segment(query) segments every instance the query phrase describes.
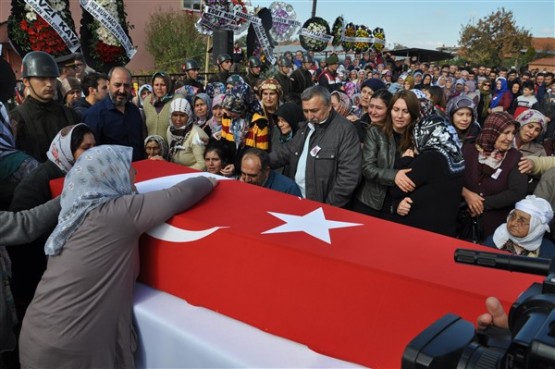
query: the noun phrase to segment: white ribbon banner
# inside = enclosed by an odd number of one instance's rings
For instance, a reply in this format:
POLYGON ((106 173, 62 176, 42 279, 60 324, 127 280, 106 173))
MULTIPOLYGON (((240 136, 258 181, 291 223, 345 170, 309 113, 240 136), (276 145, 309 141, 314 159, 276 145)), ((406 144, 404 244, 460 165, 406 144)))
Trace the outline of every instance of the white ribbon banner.
POLYGON ((293 26, 296 27, 301 26, 301 23, 298 21, 293 19, 281 18, 277 17, 273 17, 272 20, 273 23, 275 23, 293 26))
POLYGON ((131 43, 129 38, 119 23, 119 21, 112 16, 108 11, 94 0, 80 0, 80 5, 107 29, 108 29, 111 33, 120 43, 124 48, 129 59, 130 59, 135 55, 137 51, 131 43))
POLYGON ((58 12, 53 9, 46 0, 25 0, 26 3, 32 7, 34 11, 46 21, 57 33, 62 39, 68 48, 72 53, 80 48, 80 42, 77 36, 66 23, 58 12))
POLYGON ((276 60, 273 54, 273 48, 266 34, 264 29, 261 24, 252 24, 253 28, 258 39, 261 47, 267 59, 270 64, 274 64, 276 60))
POLYGON ((216 17, 228 20, 231 22, 235 23, 236 19, 234 13, 231 13, 209 7, 205 7, 205 13, 208 14, 212 15, 216 17))
POLYGON ((342 41, 356 43, 360 42, 361 43, 373 43, 374 41, 374 37, 344 37, 343 36, 342 41))
POLYGON ((252 15, 239 11, 234 12, 235 16, 243 20, 250 22, 250 23, 260 25, 261 23, 261 19, 256 15, 252 15))
POLYGON ((305 28, 302 28, 299 34, 303 36, 318 40, 318 41, 327 42, 331 41, 333 38, 333 36, 316 32, 314 32, 305 28))

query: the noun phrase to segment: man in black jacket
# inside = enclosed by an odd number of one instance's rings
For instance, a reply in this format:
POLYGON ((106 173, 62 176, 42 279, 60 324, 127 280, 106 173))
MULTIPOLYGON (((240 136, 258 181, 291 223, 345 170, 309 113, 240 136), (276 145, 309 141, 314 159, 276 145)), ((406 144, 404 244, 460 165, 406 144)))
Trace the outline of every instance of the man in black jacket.
POLYGON ((331 103, 331 93, 321 86, 313 86, 304 91, 301 96, 302 102, 302 108, 307 122, 302 124, 292 140, 275 148, 270 155, 270 163, 272 168, 278 168, 288 165, 290 169, 286 174, 296 182, 300 189, 303 197, 339 207, 344 207, 348 205, 361 177, 361 167, 362 159, 359 139, 353 124, 333 110, 331 103))
POLYGON ((10 112, 11 124, 15 138, 16 148, 27 153, 41 163, 47 160, 46 154, 54 137, 65 126, 79 123, 79 117, 77 113, 57 102, 56 89, 59 72, 58 67, 53 57, 47 53, 39 51, 34 51, 27 54, 23 59, 23 68, 22 75, 24 84, 28 94, 23 103, 10 112))

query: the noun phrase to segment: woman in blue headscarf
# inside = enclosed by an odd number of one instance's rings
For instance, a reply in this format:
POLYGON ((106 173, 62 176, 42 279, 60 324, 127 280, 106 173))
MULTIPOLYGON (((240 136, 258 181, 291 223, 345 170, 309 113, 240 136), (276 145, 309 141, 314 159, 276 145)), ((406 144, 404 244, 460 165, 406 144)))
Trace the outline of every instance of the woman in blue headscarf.
POLYGON ((47 267, 24 319, 20 336, 20 361, 22 367, 61 368, 97 368, 134 367, 133 354, 136 345, 132 319, 132 307, 133 289, 139 266, 138 242, 142 233, 163 222, 175 214, 184 211, 205 197, 217 183, 215 178, 198 177, 185 180, 168 189, 144 194, 134 194, 135 169, 131 166, 132 149, 124 146, 104 145, 90 149, 81 155, 66 177, 61 198, 61 209, 57 226, 45 244, 45 252, 49 257, 47 267))
POLYGON ((491 113, 493 112, 506 111, 510 108, 511 103, 513 99, 512 94, 508 89, 507 79, 500 77, 496 79, 495 86, 495 90, 492 99, 491 99, 488 112, 491 113))

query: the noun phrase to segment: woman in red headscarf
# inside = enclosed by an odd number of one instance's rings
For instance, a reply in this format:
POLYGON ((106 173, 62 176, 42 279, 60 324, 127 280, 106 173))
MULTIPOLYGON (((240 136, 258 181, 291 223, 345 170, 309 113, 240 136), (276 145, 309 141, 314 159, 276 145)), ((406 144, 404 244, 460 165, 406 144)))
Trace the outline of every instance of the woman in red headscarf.
POLYGON ((484 122, 484 126, 477 138, 475 144, 468 143, 463 146, 463 153, 465 160, 464 185, 462 194, 468 208, 469 214, 473 217, 479 217, 483 225, 483 231, 482 238, 494 232, 497 227, 505 222, 508 214, 514 207, 515 203, 526 196, 527 184, 527 177, 518 171, 518 163, 522 154, 513 147, 513 141, 518 128, 518 124, 511 115, 505 112, 496 112, 489 115, 484 122))

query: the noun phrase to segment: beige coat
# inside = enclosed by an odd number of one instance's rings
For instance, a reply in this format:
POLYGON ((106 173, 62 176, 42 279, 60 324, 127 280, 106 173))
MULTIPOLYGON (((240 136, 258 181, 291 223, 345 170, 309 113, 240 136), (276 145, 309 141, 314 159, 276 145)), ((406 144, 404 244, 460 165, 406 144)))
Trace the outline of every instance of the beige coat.
POLYGON ((59 255, 49 257, 48 265, 25 316, 20 336, 20 360, 22 368, 134 368, 133 354, 137 344, 132 321, 132 303, 134 284, 139 271, 139 257, 138 242, 142 233, 194 205, 211 191, 212 187, 208 179, 201 177, 184 181, 166 190, 136 195, 128 195, 113 199, 91 211, 73 235, 68 239, 59 255))
MULTIPOLYGON (((173 155, 170 154, 170 161, 179 164, 202 171, 206 169, 204 158, 205 146, 209 139, 208 135, 199 127, 197 125, 193 124, 191 131, 185 136, 184 141, 173 155)), ((171 148, 171 135, 169 127, 167 130, 167 140, 171 148)))

